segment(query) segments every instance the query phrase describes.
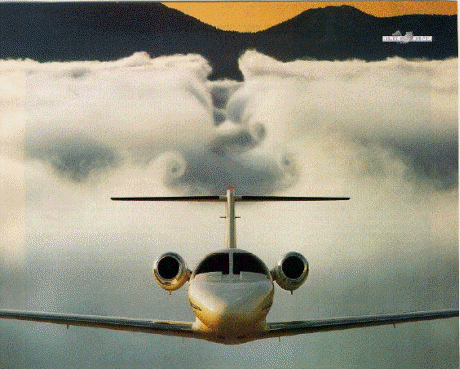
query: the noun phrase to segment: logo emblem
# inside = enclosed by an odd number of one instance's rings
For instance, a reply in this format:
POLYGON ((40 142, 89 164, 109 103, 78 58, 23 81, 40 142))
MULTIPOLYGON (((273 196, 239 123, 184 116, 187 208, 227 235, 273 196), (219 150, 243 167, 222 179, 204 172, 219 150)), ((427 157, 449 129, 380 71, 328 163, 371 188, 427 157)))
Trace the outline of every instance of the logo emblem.
POLYGON ((414 36, 413 32, 411 31, 405 33, 405 35, 402 35, 402 34, 399 30, 395 32, 390 36, 382 36, 382 42, 395 42, 401 44, 406 44, 410 42, 432 42, 432 36, 414 36))

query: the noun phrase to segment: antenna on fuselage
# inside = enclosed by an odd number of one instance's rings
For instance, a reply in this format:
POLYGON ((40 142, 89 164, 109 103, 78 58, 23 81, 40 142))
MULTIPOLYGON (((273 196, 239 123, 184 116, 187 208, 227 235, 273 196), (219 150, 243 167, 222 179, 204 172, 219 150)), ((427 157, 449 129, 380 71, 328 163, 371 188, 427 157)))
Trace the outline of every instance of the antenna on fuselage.
POLYGON ((235 202, 240 201, 250 202, 271 201, 324 201, 349 200, 349 197, 300 197, 278 196, 236 196, 235 193, 234 187, 229 186, 226 191, 226 195, 222 196, 192 196, 170 197, 112 197, 111 200, 118 201, 192 201, 199 202, 203 201, 212 202, 226 202, 226 217, 225 215, 227 230, 227 248, 236 248, 236 234, 235 219, 239 217, 235 217, 235 202))

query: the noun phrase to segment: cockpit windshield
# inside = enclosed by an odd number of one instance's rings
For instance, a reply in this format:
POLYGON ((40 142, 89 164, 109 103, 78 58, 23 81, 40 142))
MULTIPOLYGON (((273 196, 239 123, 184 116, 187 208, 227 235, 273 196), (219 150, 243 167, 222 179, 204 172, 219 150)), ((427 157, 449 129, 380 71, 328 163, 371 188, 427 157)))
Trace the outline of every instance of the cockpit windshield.
POLYGON ((267 275, 268 271, 266 267, 262 261, 254 255, 250 253, 233 253, 233 274, 240 274, 240 272, 249 272, 267 275))
POLYGON ((216 253, 208 256, 197 266, 196 274, 215 272, 222 272, 222 274, 229 274, 229 253, 216 253))
POLYGON ((241 272, 247 272, 266 275, 265 276, 269 277, 269 271, 263 262, 259 258, 252 254, 247 252, 218 252, 209 255, 198 265, 195 274, 196 275, 205 273, 220 272, 224 275, 229 275, 231 269, 232 275, 240 275, 241 272), (232 269, 229 268, 232 264, 232 269))

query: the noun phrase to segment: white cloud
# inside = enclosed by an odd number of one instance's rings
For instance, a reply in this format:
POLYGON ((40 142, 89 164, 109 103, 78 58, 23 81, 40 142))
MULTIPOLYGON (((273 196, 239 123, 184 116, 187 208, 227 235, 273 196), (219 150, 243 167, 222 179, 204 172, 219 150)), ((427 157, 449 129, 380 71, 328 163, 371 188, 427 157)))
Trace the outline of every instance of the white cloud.
MULTIPOLYGON (((412 140, 417 137, 428 138, 432 136, 442 141, 456 134, 458 114, 457 103, 457 59, 441 61, 410 61, 394 58, 379 62, 351 61, 298 61, 283 63, 253 51, 244 53, 240 60, 240 67, 244 74, 247 93, 257 106, 265 103, 264 116, 252 117, 282 123, 289 121, 288 128, 292 133, 290 138, 295 137, 301 132, 306 133, 331 129, 340 131, 353 137, 382 140, 389 139, 403 139, 412 140)), ((242 88, 238 93, 244 93, 242 88)))
POLYGON ((85 219, 86 233, 113 230, 103 221, 90 222, 88 215, 94 201, 98 212, 111 212, 103 198, 112 195, 152 195, 182 193, 221 193, 227 185, 233 184, 241 193, 270 193, 284 191, 299 195, 350 195, 367 209, 385 208, 403 222, 404 217, 391 207, 401 202, 416 206, 418 196, 436 197, 436 203, 448 204, 451 216, 441 223, 437 214, 430 222, 437 225, 437 238, 455 240, 454 222, 457 175, 456 153, 457 113, 456 60, 412 62, 396 59, 370 63, 359 61, 333 62, 298 61, 284 64, 255 52, 248 52, 241 57, 240 65, 245 77, 244 83, 205 80, 211 71, 207 61, 196 55, 181 55, 152 59, 145 53, 137 53, 130 57, 113 62, 38 63, 31 60, 0 62, 3 103, 1 114, 2 124, 3 196, 5 214, 3 225, 17 236, 24 228, 23 222, 15 222, 22 213, 8 209, 27 209, 28 229, 68 230, 77 219, 85 219), (26 208, 18 205, 27 192, 26 208), (67 226, 58 225, 58 219, 67 226))

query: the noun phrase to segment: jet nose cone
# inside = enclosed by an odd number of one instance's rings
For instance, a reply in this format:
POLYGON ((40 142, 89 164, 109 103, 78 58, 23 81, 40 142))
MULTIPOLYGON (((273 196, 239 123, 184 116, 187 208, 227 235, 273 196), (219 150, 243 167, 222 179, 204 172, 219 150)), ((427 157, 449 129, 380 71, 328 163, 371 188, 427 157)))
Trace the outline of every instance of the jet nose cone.
POLYGON ((221 297, 219 306, 221 311, 225 314, 250 314, 261 307, 261 305, 270 293, 272 287, 267 283, 262 283, 243 284, 237 284, 228 288, 225 294, 221 297))
POLYGON ((189 293, 190 301, 198 318, 207 326, 211 329, 220 333, 228 335, 234 335, 241 334, 248 330, 253 330, 265 319, 273 300, 273 286, 271 281, 267 280, 249 283, 211 283, 201 288, 193 288, 190 286, 189 293))

